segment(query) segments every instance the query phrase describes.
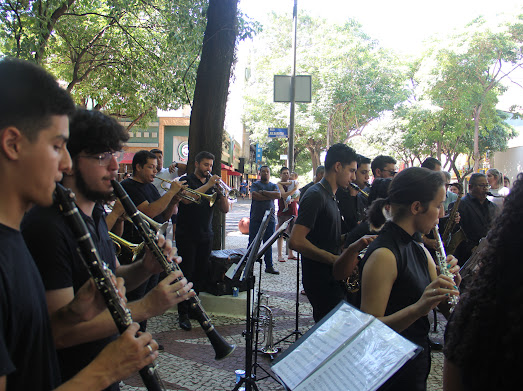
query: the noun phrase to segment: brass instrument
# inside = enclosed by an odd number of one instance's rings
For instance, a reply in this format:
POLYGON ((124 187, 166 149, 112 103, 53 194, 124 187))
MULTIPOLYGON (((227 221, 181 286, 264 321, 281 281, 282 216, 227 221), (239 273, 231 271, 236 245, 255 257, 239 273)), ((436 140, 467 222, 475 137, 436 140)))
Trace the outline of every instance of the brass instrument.
MULTIPOLYGON (((359 291, 361 287, 360 280, 360 279, 359 267, 357 263, 352 273, 344 282, 345 282, 345 286, 346 292, 350 294, 355 293, 359 291)), ((363 259, 368 248, 367 246, 366 248, 361 251, 358 256, 358 263, 363 259)))
POLYGON ((109 230, 109 236, 117 248, 116 255, 120 255, 123 247, 130 251, 132 254, 132 263, 143 256, 145 249, 145 243, 136 244, 129 242, 113 233, 109 230))
MULTIPOLYGON (((162 234, 164 237, 166 233, 168 228, 169 221, 163 222, 165 223, 160 223, 154 220, 139 210, 138 213, 149 225, 149 227, 157 233, 162 234)), ((129 216, 125 215, 124 217, 126 221, 130 222, 132 225, 133 223, 132 219, 129 216)), ((107 203, 107 207, 112 211, 112 206, 108 204, 107 203)))
POLYGON ((279 352, 278 348, 274 347, 273 337, 273 333, 274 323, 273 314, 271 308, 267 305, 260 305, 260 309, 264 310, 266 314, 265 316, 260 316, 260 320, 262 324, 264 332, 264 340, 265 346, 261 350, 261 352, 270 355, 275 354, 279 352))
POLYGON ((466 236, 464 232, 461 227, 456 233, 452 233, 456 223, 455 222, 456 216, 462 196, 460 193, 450 213, 441 238, 447 253, 449 254, 453 254, 460 243, 464 240, 466 240, 466 236))
POLYGON ((227 198, 231 201, 233 201, 237 199, 239 194, 238 190, 230 188, 220 177, 220 179, 216 184, 217 190, 219 191, 222 196, 227 198))
MULTIPOLYGON (((440 270, 440 274, 447 276, 454 279, 454 275, 450 272, 447 266, 446 257, 447 257, 439 231, 437 226, 433 228, 434 237, 437 243, 436 256, 438 265, 440 270)), ((458 302, 458 297, 454 295, 450 295, 448 301, 450 308, 451 313, 458 302)))
MULTIPOLYGON (((216 201, 217 195, 216 193, 211 195, 205 194, 189 188, 184 188, 186 189, 182 189, 181 197, 189 201, 197 204, 201 204, 201 199, 206 199, 209 203, 210 207, 212 207, 216 201), (186 193, 194 194, 194 196, 187 194, 186 193)), ((162 181, 161 188, 167 191, 169 188, 163 186, 166 183, 172 184, 174 182, 172 181, 160 178, 156 176, 155 179, 162 181)))
POLYGON ((369 194, 363 190, 357 185, 356 184, 351 182, 349 185, 351 187, 355 190, 361 193, 365 198, 369 198, 369 194))

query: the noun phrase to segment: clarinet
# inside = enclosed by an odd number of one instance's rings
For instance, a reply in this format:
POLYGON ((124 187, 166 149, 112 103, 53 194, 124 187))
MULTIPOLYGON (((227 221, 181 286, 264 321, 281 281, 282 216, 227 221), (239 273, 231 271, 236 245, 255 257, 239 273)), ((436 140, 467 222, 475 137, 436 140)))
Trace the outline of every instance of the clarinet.
MULTIPOLYGON (((437 259, 438 265, 440 269, 440 273, 453 279, 455 276, 451 273, 447 267, 446 257, 446 253, 443 244, 437 225, 433 230, 435 239, 437 243, 436 257, 437 259)), ((450 312, 452 312, 455 306, 458 302, 458 297, 452 294, 449 298, 448 302, 450 306, 450 312)))
MULTIPOLYGON (((95 283, 98 290, 101 294, 120 333, 123 333, 133 322, 130 311, 128 310, 111 278, 111 272, 104 261, 100 257, 95 246, 90 233, 75 204, 75 194, 70 190, 57 183, 55 193, 55 197, 64 216, 67 222, 78 242, 78 251, 95 283)), ((159 391, 163 390, 162 383, 154 366, 150 364, 140 370, 139 373, 148 391, 159 391)))
MULTIPOLYGON (((131 199, 121 185, 117 181, 113 180, 111 182, 114 189, 114 193, 118 197, 124 208, 127 214, 132 220, 142 239, 161 265, 166 274, 180 270, 179 266, 175 263, 168 261, 156 242, 156 233, 152 230, 147 222, 142 218, 131 199)), ((236 346, 228 344, 222 336, 217 331, 202 306, 199 297, 195 296, 188 299, 190 303, 190 308, 193 309, 197 319, 200 325, 205 332, 216 354, 215 359, 220 360, 230 355, 234 350, 236 346)), ((180 277, 175 282, 180 280, 184 277, 180 277)))

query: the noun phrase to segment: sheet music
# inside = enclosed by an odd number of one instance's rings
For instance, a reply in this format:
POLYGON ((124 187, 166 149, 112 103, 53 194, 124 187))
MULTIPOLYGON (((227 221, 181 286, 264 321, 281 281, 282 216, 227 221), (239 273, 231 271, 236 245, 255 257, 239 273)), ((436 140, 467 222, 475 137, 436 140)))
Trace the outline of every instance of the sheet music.
POLYGON ((283 379, 288 387, 293 389, 305 379, 336 351, 369 324, 375 318, 370 315, 364 313, 345 303, 331 316, 314 331, 310 338, 307 338, 293 350, 283 359, 272 366, 272 370, 283 379))
POLYGON ((372 391, 378 388, 409 359, 415 354, 417 346, 411 342, 405 339, 378 320, 375 320, 354 339, 332 358, 295 389, 296 391, 335 390, 366 391, 372 391))

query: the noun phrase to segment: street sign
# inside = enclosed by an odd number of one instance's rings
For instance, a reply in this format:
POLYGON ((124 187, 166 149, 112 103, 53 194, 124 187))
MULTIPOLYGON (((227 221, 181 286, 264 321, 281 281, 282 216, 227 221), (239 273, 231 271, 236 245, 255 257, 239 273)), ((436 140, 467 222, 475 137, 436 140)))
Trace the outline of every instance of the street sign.
POLYGON ((271 138, 287 138, 288 136, 288 128, 268 128, 268 137, 271 138))
MULTIPOLYGON (((274 102, 291 102, 291 84, 292 76, 282 75, 274 75, 274 102)), ((295 78, 295 102, 310 103, 311 101, 311 75, 297 75, 295 78)))
POLYGON ((256 161, 257 163, 261 163, 262 159, 262 147, 258 144, 256 144, 256 161))
POLYGON ((288 156, 286 155, 280 155, 280 160, 288 160, 288 156))

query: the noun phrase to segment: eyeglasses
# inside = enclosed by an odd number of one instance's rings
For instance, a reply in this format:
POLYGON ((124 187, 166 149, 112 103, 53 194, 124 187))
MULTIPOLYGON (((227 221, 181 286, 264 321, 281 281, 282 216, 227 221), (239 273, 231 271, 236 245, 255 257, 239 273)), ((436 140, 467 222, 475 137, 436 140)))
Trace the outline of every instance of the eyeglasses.
POLYGON ((117 151, 115 152, 107 152, 97 155, 79 155, 79 157, 82 157, 92 159, 97 159, 99 163, 100 166, 108 166, 110 162, 113 157, 116 158, 117 162, 120 163, 123 159, 124 153, 121 151, 117 151))
POLYGON ((394 175, 398 172, 397 171, 391 170, 380 170, 383 172, 390 172, 388 173, 392 176, 396 176, 394 175))
POLYGON ((473 186, 482 187, 480 188, 490 189, 491 187, 490 185, 486 184, 476 184, 473 186))

